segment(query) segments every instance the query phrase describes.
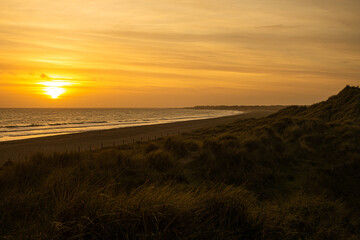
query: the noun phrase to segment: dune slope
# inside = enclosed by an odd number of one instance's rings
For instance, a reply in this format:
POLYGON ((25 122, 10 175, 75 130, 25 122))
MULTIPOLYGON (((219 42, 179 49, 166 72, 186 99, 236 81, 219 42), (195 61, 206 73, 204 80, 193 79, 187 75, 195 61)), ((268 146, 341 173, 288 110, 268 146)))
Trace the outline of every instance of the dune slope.
POLYGON ((7 163, 0 170, 0 234, 8 238, 59 239, 274 239, 360 239, 360 190, 358 186, 360 179, 360 143, 359 104, 360 88, 347 87, 338 94, 321 103, 306 107, 289 107, 265 118, 240 120, 233 123, 199 130, 185 134, 163 138, 145 143, 138 143, 108 148, 91 152, 42 154, 34 155, 30 161, 21 163, 7 163))

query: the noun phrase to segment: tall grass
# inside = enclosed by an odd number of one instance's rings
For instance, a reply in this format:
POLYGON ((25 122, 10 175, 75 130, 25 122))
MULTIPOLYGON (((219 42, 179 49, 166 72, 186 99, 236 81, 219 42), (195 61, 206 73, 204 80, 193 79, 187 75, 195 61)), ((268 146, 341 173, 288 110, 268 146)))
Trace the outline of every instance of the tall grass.
MULTIPOLYGON (((358 185, 360 181, 360 128, 356 117, 350 114, 347 119, 320 118, 312 112, 327 103, 322 103, 313 107, 298 109, 290 108, 270 117, 259 119, 248 119, 222 126, 200 130, 179 136, 169 137, 146 143, 138 143, 82 153, 55 153, 50 155, 36 154, 28 161, 4 164, 0 169, 0 234, 5 239, 360 239, 360 191, 358 185)), ((345 90, 346 102, 352 102, 345 90)))

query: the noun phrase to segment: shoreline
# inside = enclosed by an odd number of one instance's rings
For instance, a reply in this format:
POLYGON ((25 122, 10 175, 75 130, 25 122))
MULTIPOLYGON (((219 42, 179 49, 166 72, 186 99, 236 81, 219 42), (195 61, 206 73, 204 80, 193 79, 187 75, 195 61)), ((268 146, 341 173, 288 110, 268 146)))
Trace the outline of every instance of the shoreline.
MULTIPOLYGON (((10 131, 5 130, 4 132, 8 132, 12 133, 17 132, 34 132, 32 133, 27 133, 23 135, 6 136, 0 137, 0 142, 8 142, 15 141, 38 138, 63 135, 68 134, 83 133, 93 131, 99 131, 140 126, 155 125, 171 123, 187 121, 198 120, 203 120, 215 118, 226 117, 242 114, 244 113, 244 111, 232 110, 232 113, 223 115, 215 116, 201 116, 191 117, 173 118, 157 119, 153 122, 149 120, 136 120, 113 122, 104 121, 100 122, 91 122, 69 123, 60 123, 40 125, 32 124, 21 126, 18 127, 32 127, 33 128, 10 131), (90 125, 95 123, 96 124, 103 124, 101 125, 90 125), (36 127, 41 127, 37 129, 36 127)), ((11 128, 19 126, 6 126, 3 128, 11 128)), ((228 112, 231 110, 223 110, 228 112)))
POLYGON ((158 124, 127 127, 102 130, 97 130, 78 133, 74 133, 42 137, 26 139, 0 142, 0 166, 7 161, 20 161, 28 159, 32 155, 39 152, 47 154, 55 152, 74 151, 83 151, 100 149, 106 147, 132 143, 138 141, 149 141, 163 136, 179 134, 203 128, 211 127, 230 123, 241 119, 266 117, 276 111, 252 111, 240 114, 215 118, 192 120, 158 124))

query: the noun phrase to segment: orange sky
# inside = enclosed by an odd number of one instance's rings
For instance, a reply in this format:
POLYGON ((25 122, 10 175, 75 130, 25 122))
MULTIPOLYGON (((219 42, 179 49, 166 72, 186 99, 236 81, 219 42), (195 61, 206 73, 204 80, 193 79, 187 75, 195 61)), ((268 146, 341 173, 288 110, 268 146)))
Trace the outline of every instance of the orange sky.
POLYGON ((347 84, 360 86, 360 0, 257 0, 133 0, 129 1, 115 0, 0 0, 0 107, 177 107, 199 105, 308 104, 322 100, 342 89, 347 84), (60 95, 55 99, 45 93, 50 91, 60 95))

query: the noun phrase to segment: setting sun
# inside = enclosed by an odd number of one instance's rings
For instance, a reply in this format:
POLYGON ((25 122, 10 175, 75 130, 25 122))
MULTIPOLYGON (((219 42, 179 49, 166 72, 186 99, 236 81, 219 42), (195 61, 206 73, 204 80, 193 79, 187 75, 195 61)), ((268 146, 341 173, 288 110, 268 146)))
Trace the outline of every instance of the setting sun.
POLYGON ((60 81, 56 80, 54 81, 50 81, 38 83, 45 86, 43 89, 43 90, 45 94, 50 96, 53 99, 57 99, 58 97, 66 92, 65 86, 73 85, 72 84, 72 83, 64 81, 60 81))
POLYGON ((47 95, 51 96, 51 98, 56 99, 67 90, 63 89, 65 88, 55 87, 46 87, 44 90, 47 95))

